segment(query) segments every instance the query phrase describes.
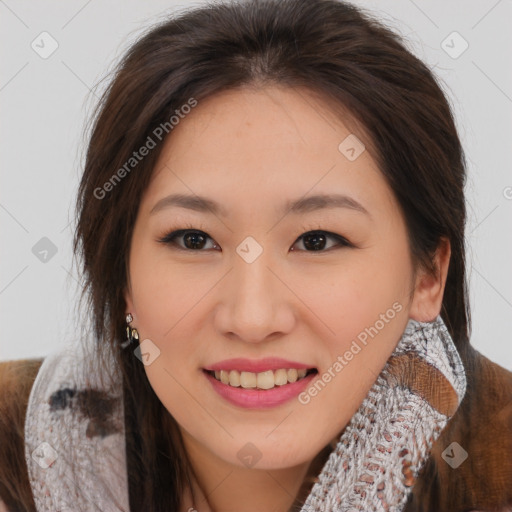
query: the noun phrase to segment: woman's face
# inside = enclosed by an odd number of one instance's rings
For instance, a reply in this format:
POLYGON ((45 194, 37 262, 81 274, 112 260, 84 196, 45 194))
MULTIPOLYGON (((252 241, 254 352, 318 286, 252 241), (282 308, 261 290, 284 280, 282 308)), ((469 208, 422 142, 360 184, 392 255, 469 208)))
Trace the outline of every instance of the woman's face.
MULTIPOLYGON (((133 234, 129 261, 130 285, 126 294, 127 308, 143 342, 142 352, 147 354, 145 370, 155 393, 179 424, 186 443, 230 464, 267 469, 287 468, 309 461, 346 426, 397 344, 409 317, 414 280, 404 221, 394 197, 369 152, 359 146, 348 128, 306 90, 269 87, 260 90, 238 89, 199 102, 167 138, 149 186, 142 199, 133 234), (303 374, 293 369, 317 369, 296 383, 283 384, 303 374), (220 377, 234 386, 218 381, 205 370, 226 369, 220 377), (172 240, 167 236, 175 230, 188 230, 172 240), (164 199, 179 194, 181 201, 164 199)), ((354 134, 364 142, 364 133, 354 134)))

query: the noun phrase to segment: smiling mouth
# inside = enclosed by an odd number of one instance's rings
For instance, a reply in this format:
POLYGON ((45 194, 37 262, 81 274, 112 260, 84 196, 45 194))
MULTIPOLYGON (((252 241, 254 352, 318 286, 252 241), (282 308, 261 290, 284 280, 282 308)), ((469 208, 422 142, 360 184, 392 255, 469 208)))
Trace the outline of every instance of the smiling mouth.
POLYGON ((226 370, 215 371, 211 370, 203 370, 220 382, 231 387, 240 387, 246 389, 253 389, 266 390, 296 382, 303 379, 307 376, 314 373, 318 373, 315 368, 307 369, 295 369, 286 369, 270 370, 257 373, 233 370, 228 371, 226 370))

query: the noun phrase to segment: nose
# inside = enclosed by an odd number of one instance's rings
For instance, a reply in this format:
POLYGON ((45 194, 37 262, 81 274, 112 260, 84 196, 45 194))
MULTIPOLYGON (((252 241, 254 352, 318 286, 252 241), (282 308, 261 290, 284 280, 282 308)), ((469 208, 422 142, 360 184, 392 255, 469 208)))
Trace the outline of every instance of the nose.
POLYGON ((221 304, 217 305, 215 320, 216 327, 224 336, 250 343, 258 343, 290 332, 293 328, 296 320, 293 299, 294 295, 286 285, 286 281, 264 252, 254 261, 249 263, 237 255, 233 261, 233 267, 226 277, 222 287, 221 304))

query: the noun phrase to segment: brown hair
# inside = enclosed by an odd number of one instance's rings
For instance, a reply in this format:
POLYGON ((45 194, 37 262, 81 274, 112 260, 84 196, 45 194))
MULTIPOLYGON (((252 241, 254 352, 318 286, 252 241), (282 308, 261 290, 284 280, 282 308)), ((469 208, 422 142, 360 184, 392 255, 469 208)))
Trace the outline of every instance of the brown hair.
POLYGON ((351 4, 334 0, 256 0, 239 3, 213 4, 178 14, 151 29, 132 46, 122 60, 95 113, 77 200, 78 219, 74 242, 75 254, 81 257, 85 284, 83 292, 92 315, 99 359, 106 343, 111 346, 123 374, 130 506, 132 510, 178 510, 187 477, 186 460, 176 423, 153 392, 142 366, 131 351, 119 348, 126 335, 124 291, 127 285, 127 261, 132 233, 140 202, 163 144, 159 144, 100 199, 97 193, 145 142, 155 127, 167 122, 173 113, 192 98, 199 102, 217 92, 246 85, 278 84, 291 87, 303 86, 329 101, 335 108, 346 109, 368 134, 368 143, 404 214, 414 262, 432 271, 432 256, 443 236, 451 242, 451 255, 441 314, 466 365, 470 363, 468 298, 465 272, 464 231, 466 216, 464 193, 465 161, 450 106, 430 69, 406 49, 399 36, 351 4))
POLYGON ((43 360, 42 358, 0 362, 0 462, 0 510, 4 510, 2 501, 8 511, 12 512, 20 510, 32 512, 36 510, 28 475, 27 464, 24 454, 24 444, 25 434, 24 427, 29 396, 32 385, 43 360))

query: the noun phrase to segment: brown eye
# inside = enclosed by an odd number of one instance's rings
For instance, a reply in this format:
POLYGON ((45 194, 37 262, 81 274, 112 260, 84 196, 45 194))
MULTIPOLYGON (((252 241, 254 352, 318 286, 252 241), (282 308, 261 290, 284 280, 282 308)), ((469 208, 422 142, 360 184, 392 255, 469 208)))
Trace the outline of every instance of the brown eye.
MULTIPOLYGON (((171 232, 156 241, 169 245, 173 245, 179 249, 198 252, 208 249, 220 249, 220 247, 215 243, 211 237, 204 232, 199 230, 183 229, 171 232), (209 239, 213 245, 207 248, 207 246, 209 239)), ((294 246, 301 240, 304 248, 300 251, 309 252, 326 252, 329 250, 342 247, 352 247, 352 245, 344 238, 339 235, 324 231, 319 230, 308 232, 300 236, 295 243, 294 246), (329 239, 334 242, 329 246, 329 239)), ((291 251, 297 251, 292 245, 291 251)))
MULTIPOLYGON (((157 241, 166 244, 172 244, 183 250, 198 251, 205 248, 208 240, 213 240, 204 232, 196 230, 178 230, 172 232, 157 241), (178 243, 178 239, 182 241, 182 244, 178 243)), ((217 248, 218 246, 214 243, 217 248)))
MULTIPOLYGON (((338 235, 324 231, 312 231, 301 235, 297 241, 302 241, 303 245, 305 248, 306 252, 320 251, 325 252, 328 239, 335 240, 336 243, 327 249, 343 246, 350 246, 350 243, 345 239, 339 235, 338 235)), ((292 246, 292 250, 294 250, 292 246)))

